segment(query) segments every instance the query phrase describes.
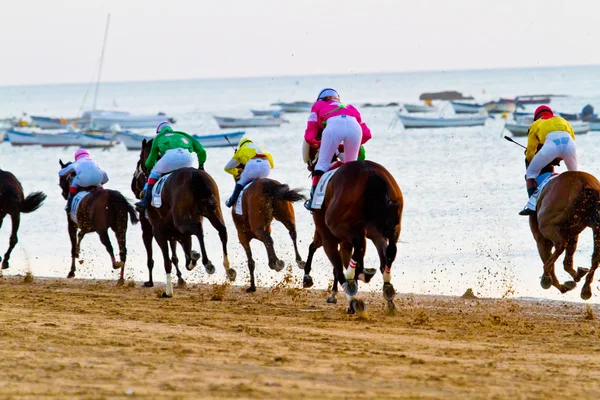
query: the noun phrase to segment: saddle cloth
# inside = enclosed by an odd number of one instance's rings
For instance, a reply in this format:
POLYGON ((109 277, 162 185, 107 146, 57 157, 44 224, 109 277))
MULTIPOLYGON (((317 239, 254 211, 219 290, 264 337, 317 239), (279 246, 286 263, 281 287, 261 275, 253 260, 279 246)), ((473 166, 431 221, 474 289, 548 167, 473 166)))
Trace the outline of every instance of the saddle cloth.
POLYGON ((163 176, 157 181, 152 190, 152 199, 151 203, 153 207, 158 208, 160 208, 162 204, 162 191, 164 184, 168 178, 171 174, 171 173, 168 174, 163 176))
POLYGON ((243 202, 243 197, 245 190, 253 183, 251 182, 247 184, 240 193, 236 201, 235 208, 235 213, 239 215, 243 215, 243 206, 242 208, 243 202))
POLYGON ((321 209, 323 204, 327 187, 329 182, 337 170, 337 168, 325 173, 321 178, 318 183, 313 196, 313 200, 311 208, 314 209, 321 209))
POLYGON ((76 224, 78 223, 77 220, 77 212, 82 200, 91 192, 87 191, 79 191, 74 197, 72 201, 72 204, 70 213, 70 217, 72 221, 76 224))
POLYGON ((559 175, 558 173, 551 173, 540 183, 537 189, 533 195, 530 198, 526 206, 528 208, 532 210, 536 210, 537 204, 537 200, 541 192, 548 183, 559 175))

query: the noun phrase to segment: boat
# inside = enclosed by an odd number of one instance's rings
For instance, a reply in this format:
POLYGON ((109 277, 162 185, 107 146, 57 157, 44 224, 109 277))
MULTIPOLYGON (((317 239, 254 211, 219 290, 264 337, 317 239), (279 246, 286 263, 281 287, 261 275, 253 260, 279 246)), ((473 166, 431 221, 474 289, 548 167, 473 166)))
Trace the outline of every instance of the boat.
POLYGON ((486 103, 483 106, 488 113, 512 113, 516 111, 517 105, 513 100, 501 99, 498 101, 494 101, 486 103))
POLYGON ((436 128, 457 127, 480 126, 484 125, 488 117, 487 115, 476 115, 460 117, 423 117, 411 116, 404 114, 398 113, 398 117, 405 128, 436 128))
POLYGON ((38 128, 18 129, 12 128, 7 133, 9 141, 13 146, 38 145, 45 147, 60 147, 77 146, 91 148, 100 148, 112 147, 116 142, 115 138, 116 134, 109 132, 87 131, 76 131, 72 129, 66 131, 62 130, 42 130, 38 128))
POLYGON ((281 110, 258 110, 252 109, 254 110, 250 110, 254 116, 269 116, 277 118, 281 116, 281 110))
MULTIPOLYGON (((526 137, 531 124, 527 123, 519 122, 515 122, 513 123, 506 123, 505 128, 511 132, 515 137, 526 137)), ((587 134, 590 130, 590 124, 583 122, 575 122, 570 124, 571 125, 576 135, 587 134)))
POLYGON ((12 146, 22 146, 35 145, 39 145, 38 140, 34 134, 30 129, 26 130, 20 130, 14 128, 10 128, 6 133, 7 137, 12 146))
POLYGON ((474 113, 478 113, 483 106, 482 104, 472 103, 459 102, 455 101, 451 101, 452 106, 455 112, 455 113, 459 114, 474 113))
POLYGON ((213 116, 220 128, 231 128, 254 127, 278 127, 285 121, 281 118, 266 117, 244 118, 233 118, 213 116))
POLYGON ((133 115, 128 112, 118 111, 95 110, 91 111, 85 112, 79 122, 80 125, 86 125, 93 129, 100 130, 110 129, 116 125, 123 129, 135 129, 154 128, 162 122, 167 121, 174 123, 174 119, 169 117, 163 113, 159 113, 154 115, 133 115))
POLYGON ((70 119, 70 120, 62 118, 57 118, 38 116, 32 116, 31 117, 33 125, 43 129, 66 129, 69 124, 73 125, 77 125, 77 119, 70 119))
POLYGON ((424 104, 425 105, 415 104, 403 104, 403 109, 410 113, 421 113, 434 112, 438 110, 436 106, 424 104))
POLYGON ((514 100, 513 101, 518 104, 549 104, 551 101, 551 96, 549 95, 523 95, 521 96, 516 96, 514 100))
MULTIPOLYGON (((237 146, 245 132, 240 130, 239 132, 223 133, 207 135, 193 135, 205 148, 214 147, 218 147, 237 146)), ((149 140, 153 138, 153 136, 148 136, 127 131, 123 131, 118 133, 128 150, 142 150, 142 143, 144 139, 149 140)))
POLYGON ((465 96, 461 93, 457 91, 444 91, 440 92, 422 93, 419 98, 419 100, 440 100, 444 101, 461 100, 473 100, 473 96, 465 96))
POLYGON ((400 104, 396 102, 391 102, 389 103, 365 103, 361 106, 364 108, 379 108, 394 107, 398 107, 400 104))
POLYGON ((281 111, 288 113, 295 113, 310 112, 312 107, 313 103, 301 101, 287 103, 283 102, 273 103, 272 106, 277 106, 281 107, 281 111))

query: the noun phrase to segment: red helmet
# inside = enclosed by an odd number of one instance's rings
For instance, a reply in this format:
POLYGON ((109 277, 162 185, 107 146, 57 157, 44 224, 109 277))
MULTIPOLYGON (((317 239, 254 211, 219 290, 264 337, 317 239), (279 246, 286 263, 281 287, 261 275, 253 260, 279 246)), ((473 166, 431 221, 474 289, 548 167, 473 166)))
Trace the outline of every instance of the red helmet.
POLYGON ((541 118, 544 119, 548 119, 554 117, 554 115, 552 109, 548 106, 546 105, 542 105, 536 108, 534 115, 534 120, 537 120, 541 118))

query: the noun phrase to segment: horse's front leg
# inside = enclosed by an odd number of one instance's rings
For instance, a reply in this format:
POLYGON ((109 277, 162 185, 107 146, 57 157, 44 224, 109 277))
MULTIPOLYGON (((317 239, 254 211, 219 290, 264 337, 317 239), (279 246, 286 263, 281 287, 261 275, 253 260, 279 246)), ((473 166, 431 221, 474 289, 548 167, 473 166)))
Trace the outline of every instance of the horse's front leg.
MULTIPOLYGON (((223 260, 223 264, 227 276, 230 281, 235 281, 237 274, 235 269, 231 268, 230 265, 229 258, 228 260, 227 245, 228 237, 226 227, 223 220, 222 216, 220 214, 220 208, 216 210, 206 217, 209 221, 218 232, 220 240, 222 244, 223 260)), ((201 244, 203 247, 203 242, 201 244)))
POLYGON ((577 284, 573 281, 568 281, 561 285, 555 273, 555 264, 556 260, 560 257, 565 250, 565 242, 558 242, 554 244, 554 252, 550 256, 544 263, 544 273, 541 279, 541 285, 545 290, 552 286, 556 287, 561 293, 565 293, 575 288, 577 284))
POLYGON ((153 257, 152 240, 153 242, 153 231, 152 227, 150 223, 146 218, 142 216, 140 220, 142 231, 142 235, 144 246, 146 250, 147 256, 147 266, 149 274, 149 280, 142 285, 145 287, 152 287, 154 286, 152 273, 154 264, 153 257))
POLYGON ((578 234, 567 240, 566 251, 563 264, 566 272, 570 274, 575 282, 579 282, 589 271, 589 269, 580 267, 576 271, 573 266, 574 266, 574 255, 576 251, 578 240, 578 234))
MULTIPOLYGON (((179 260, 176 254, 177 241, 175 239, 169 240, 171 252, 171 259, 172 263, 175 267, 177 276, 178 280, 177 286, 181 287, 185 286, 186 282, 182 277, 182 274, 178 266, 179 260)), ((184 255, 186 258, 186 269, 191 270, 196 263, 194 261, 192 268, 189 268, 190 262, 188 258, 188 255, 183 244, 183 240, 187 240, 189 243, 190 253, 191 251, 191 236, 188 235, 185 239, 182 239, 182 246, 184 249, 184 255)), ((190 256, 192 259, 194 258, 190 256)))
POLYGON ((67 214, 68 224, 68 231, 71 243, 71 255, 72 259, 71 268, 67 278, 74 278, 76 269, 76 261, 79 256, 78 238, 77 231, 77 226, 70 218, 67 214))
POLYGON ((160 233, 155 230, 155 238, 157 243, 161 250, 163 255, 164 265, 166 277, 166 288, 161 297, 166 298, 171 298, 173 295, 173 289, 171 273, 172 271, 172 262, 169 256, 169 245, 168 240, 164 234, 160 233))
POLYGON ((11 217, 12 226, 11 235, 9 241, 9 247, 7 251, 4 256, 4 259, 2 263, 2 269, 6 269, 9 268, 9 262, 10 256, 14 248, 18 242, 18 238, 17 233, 19 228, 20 222, 20 213, 21 212, 17 211, 13 213, 12 212, 11 217))
POLYGON ((320 241, 321 240, 317 241, 317 235, 315 232, 315 238, 309 246, 309 251, 306 262, 304 266, 304 270, 303 287, 308 288, 312 287, 314 283, 312 278, 310 274, 312 267, 312 262, 314 255, 316 251, 321 245, 320 241))

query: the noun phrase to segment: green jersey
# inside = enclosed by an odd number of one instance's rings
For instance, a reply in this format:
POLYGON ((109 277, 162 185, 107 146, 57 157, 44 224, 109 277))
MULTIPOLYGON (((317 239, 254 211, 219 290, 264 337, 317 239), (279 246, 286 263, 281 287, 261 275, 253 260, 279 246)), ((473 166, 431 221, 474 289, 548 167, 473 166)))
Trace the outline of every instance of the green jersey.
POLYGON ((185 149, 192 153, 196 153, 198 157, 199 168, 203 168, 207 157, 205 150, 198 140, 186 133, 177 131, 166 131, 158 134, 153 140, 151 151, 145 163, 146 168, 152 168, 154 167, 159 156, 164 155, 167 150, 180 148, 185 149))

